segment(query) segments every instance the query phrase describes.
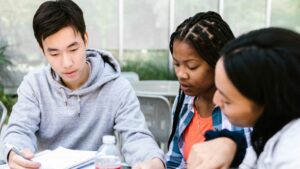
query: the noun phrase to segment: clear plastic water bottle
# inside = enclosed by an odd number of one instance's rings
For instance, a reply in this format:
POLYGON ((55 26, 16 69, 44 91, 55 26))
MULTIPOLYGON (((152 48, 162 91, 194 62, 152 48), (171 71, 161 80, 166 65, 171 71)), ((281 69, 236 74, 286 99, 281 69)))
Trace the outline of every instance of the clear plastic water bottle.
POLYGON ((109 135, 104 135, 102 139, 103 143, 101 147, 99 149, 96 155, 95 164, 95 168, 98 169, 121 169, 121 163, 119 150, 117 148, 115 144, 115 136, 109 135))

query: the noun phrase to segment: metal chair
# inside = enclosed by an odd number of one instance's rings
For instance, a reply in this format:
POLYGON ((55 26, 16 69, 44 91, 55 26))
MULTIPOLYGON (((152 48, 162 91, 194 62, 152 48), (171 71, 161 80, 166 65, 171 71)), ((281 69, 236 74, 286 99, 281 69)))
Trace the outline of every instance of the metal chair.
MULTIPOLYGON (((0 122, 0 137, 2 137, 2 128, 4 124, 7 114, 7 110, 3 103, 0 101, 0 119, 1 117, 0 122)), ((4 166, 3 164, 5 164, 5 161, 1 159, 5 157, 2 157, 2 153, 0 156, 0 168, 4 166)))
POLYGON ((167 144, 172 124, 171 106, 167 98, 163 96, 145 94, 137 93, 138 98, 140 103, 141 109, 144 114, 148 128, 151 131, 160 147, 165 152, 167 152, 167 144))
POLYGON ((132 82, 137 82, 141 79, 139 79, 139 75, 135 72, 121 72, 122 76, 124 76, 129 82, 134 83, 132 82))
POLYGON ((7 115, 7 110, 3 103, 0 101, 0 118, 1 116, 0 123, 0 131, 1 131, 7 115))

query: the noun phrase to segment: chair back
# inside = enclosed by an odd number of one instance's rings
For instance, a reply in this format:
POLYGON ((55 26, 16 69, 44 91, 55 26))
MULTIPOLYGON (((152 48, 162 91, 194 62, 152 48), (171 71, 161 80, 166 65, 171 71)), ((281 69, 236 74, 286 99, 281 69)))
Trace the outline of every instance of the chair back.
POLYGON ((170 131, 172 124, 172 120, 171 107, 169 102, 167 98, 163 96, 154 95, 150 95, 137 93, 141 108, 141 110, 144 114, 148 128, 152 133, 154 135, 155 139, 162 149, 166 152, 167 150, 167 144, 170 133, 170 131))
POLYGON ((0 122, 0 132, 4 124, 7 114, 7 110, 3 103, 0 101, 0 119, 1 117, 0 122))
POLYGON ((135 72, 121 72, 122 76, 124 76, 128 81, 132 83, 132 82, 136 82, 140 80, 139 77, 139 75, 135 72))

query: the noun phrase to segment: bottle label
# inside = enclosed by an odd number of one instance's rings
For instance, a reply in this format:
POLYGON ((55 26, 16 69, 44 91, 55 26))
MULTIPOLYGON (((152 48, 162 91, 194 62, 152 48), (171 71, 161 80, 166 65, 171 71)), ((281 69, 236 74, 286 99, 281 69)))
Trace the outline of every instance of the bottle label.
POLYGON ((104 167, 96 166, 96 169, 121 169, 121 166, 113 167, 104 167))
POLYGON ((102 156, 98 156, 98 159, 97 157, 95 163, 96 169, 121 169, 122 166, 118 156, 110 155, 100 155, 102 156))

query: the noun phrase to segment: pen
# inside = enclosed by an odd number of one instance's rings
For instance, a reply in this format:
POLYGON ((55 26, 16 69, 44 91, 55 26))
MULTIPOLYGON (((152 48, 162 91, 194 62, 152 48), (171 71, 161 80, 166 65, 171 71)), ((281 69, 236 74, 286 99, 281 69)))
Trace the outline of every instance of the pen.
POLYGON ((16 153, 18 155, 24 158, 24 159, 28 159, 21 153, 20 149, 11 144, 7 143, 5 143, 5 146, 9 149, 16 153))

